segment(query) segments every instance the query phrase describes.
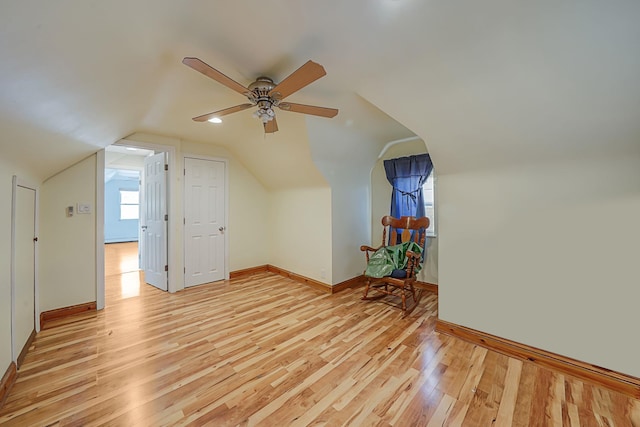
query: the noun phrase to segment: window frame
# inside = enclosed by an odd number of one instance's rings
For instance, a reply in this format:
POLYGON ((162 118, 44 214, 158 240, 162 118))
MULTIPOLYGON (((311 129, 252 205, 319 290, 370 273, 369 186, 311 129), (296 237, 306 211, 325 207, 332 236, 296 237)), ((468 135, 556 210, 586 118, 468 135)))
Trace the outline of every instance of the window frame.
POLYGON ((432 170, 427 179, 423 184, 422 188, 424 204, 425 216, 429 217, 430 221, 429 227, 426 232, 426 237, 436 237, 436 203, 436 183, 437 179, 435 174, 433 170, 432 170), (426 195, 431 192, 431 196, 429 199, 426 195), (430 186, 430 188, 425 188, 426 186, 430 186))
POLYGON ((119 191, 119 196, 120 200, 119 207, 119 221, 129 221, 133 220, 138 221, 140 220, 140 190, 122 189, 122 187, 119 191), (122 210, 124 206, 128 207, 133 206, 137 207, 137 213, 136 217, 127 218, 123 217, 123 210, 122 210), (123 202, 123 193, 137 193, 137 203, 123 202))

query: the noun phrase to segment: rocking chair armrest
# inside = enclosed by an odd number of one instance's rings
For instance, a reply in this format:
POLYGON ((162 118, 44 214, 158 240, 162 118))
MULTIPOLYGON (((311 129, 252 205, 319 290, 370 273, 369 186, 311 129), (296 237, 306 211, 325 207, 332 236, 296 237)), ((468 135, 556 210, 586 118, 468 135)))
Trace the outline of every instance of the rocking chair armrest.
POLYGON ((420 259, 421 258, 421 254, 414 252, 409 250, 409 251, 406 252, 406 256, 412 258, 416 259, 420 259))
POLYGON ((369 263, 370 257, 369 253, 377 251, 380 247, 378 248, 373 248, 367 245, 363 245, 359 247, 361 251, 365 252, 367 264, 369 263))

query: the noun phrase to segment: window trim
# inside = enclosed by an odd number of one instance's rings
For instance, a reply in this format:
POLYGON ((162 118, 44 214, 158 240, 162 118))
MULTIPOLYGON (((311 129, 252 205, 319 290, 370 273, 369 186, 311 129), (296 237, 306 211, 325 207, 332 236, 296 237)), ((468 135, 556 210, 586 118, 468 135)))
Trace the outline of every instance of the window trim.
POLYGON ((422 187, 424 203, 425 215, 429 217, 430 221, 430 225, 426 232, 426 237, 437 237, 437 230, 436 226, 437 222, 437 216, 436 207, 437 203, 436 196, 436 184, 437 178, 433 170, 432 170, 427 179, 424 183, 422 187), (431 189, 432 197, 429 199, 431 203, 427 203, 427 199, 425 190, 425 186, 430 182, 431 184, 431 189))
POLYGON ((120 202, 119 205, 119 221, 133 221, 131 220, 140 221, 140 190, 122 189, 122 187, 119 191, 120 202), (122 206, 137 206, 138 210, 137 211, 137 217, 133 218, 123 218, 122 211, 122 206), (123 192, 130 193, 137 193, 138 197, 138 203, 123 203, 123 192))

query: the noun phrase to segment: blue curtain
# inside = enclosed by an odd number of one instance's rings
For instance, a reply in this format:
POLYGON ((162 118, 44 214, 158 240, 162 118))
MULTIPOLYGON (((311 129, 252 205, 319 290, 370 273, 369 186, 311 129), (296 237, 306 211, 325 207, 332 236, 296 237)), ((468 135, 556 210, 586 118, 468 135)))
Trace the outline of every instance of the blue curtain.
POLYGON ((424 198, 422 190, 422 186, 432 171, 433 167, 429 154, 423 154, 406 157, 385 160, 384 165, 386 176, 393 188, 392 193, 390 214, 394 217, 408 216, 421 217, 425 215, 424 206, 424 198))

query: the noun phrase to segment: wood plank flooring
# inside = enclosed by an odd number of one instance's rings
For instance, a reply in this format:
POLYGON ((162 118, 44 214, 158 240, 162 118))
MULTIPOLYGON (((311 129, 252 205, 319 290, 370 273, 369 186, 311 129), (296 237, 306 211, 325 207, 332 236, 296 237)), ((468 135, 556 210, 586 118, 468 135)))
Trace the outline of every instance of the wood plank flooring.
POLYGON ((171 295, 144 284, 133 260, 135 246, 107 245, 107 308, 95 314, 83 314, 57 321, 37 336, 26 357, 16 383, 0 413, 1 426, 159 426, 163 425, 252 426, 491 426, 640 426, 640 401, 434 332, 438 296, 427 292, 414 312, 403 319, 399 310, 383 303, 360 301, 360 289, 348 289, 332 296, 271 273, 200 286, 171 295))

